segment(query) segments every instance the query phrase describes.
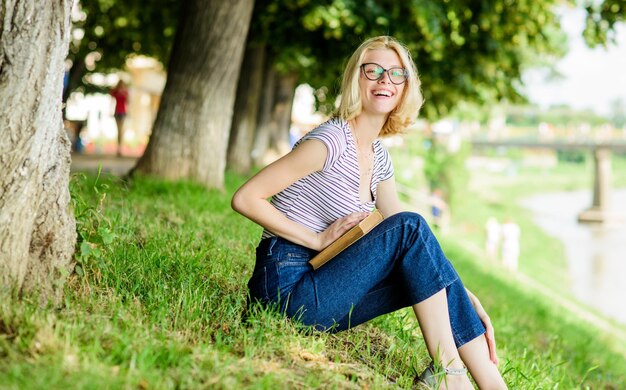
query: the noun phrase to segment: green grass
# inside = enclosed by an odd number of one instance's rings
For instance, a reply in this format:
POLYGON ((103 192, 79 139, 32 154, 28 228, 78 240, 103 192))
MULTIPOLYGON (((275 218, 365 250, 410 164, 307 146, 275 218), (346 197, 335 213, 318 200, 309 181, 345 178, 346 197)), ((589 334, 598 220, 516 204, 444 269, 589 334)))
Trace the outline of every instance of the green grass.
MULTIPOLYGON (((228 175, 225 192, 210 191, 191 183, 170 183, 142 177, 128 184, 117 179, 76 176, 71 185, 82 243, 78 244, 78 272, 72 274, 65 290, 65 304, 59 308, 39 308, 36 300, 12 301, 5 292, 0 299, 0 389, 73 388, 77 389, 112 388, 170 389, 223 388, 411 388, 413 376, 429 362, 417 323, 407 308, 337 335, 316 332, 285 319, 272 311, 253 306, 246 313, 246 283, 252 271, 254 251, 261 229, 229 209, 230 195, 243 179, 228 175)), ((624 357, 613 350, 612 341, 571 314, 535 294, 522 290, 505 275, 481 266, 481 261, 456 240, 444 240, 445 249, 469 287, 482 299, 496 327, 504 376, 511 389, 560 388, 626 388, 624 357)))

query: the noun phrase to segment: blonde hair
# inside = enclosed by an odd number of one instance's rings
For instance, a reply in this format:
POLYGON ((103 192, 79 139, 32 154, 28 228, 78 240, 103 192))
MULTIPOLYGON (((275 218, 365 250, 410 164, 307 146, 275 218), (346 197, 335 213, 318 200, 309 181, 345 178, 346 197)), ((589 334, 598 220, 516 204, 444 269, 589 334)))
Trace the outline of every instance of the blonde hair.
POLYGON ((379 49, 390 49, 396 52, 408 74, 402 97, 398 105, 389 115, 380 132, 380 136, 388 136, 400 133, 408 126, 415 121, 423 102, 423 98, 420 88, 421 84, 416 67, 407 48, 394 38, 389 36, 378 36, 366 40, 359 46, 349 59, 344 72, 341 88, 341 101, 335 115, 346 121, 351 120, 361 113, 362 103, 359 85, 360 67, 367 51, 379 49))

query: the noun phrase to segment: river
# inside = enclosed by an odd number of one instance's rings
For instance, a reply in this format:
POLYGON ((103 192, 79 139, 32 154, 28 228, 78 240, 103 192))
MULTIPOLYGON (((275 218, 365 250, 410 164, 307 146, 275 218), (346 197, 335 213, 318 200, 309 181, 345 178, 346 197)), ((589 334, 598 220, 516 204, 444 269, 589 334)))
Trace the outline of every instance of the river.
POLYGON ((611 209, 619 221, 607 224, 581 224, 577 222, 577 214, 591 205, 593 196, 590 191, 562 192, 537 195, 523 199, 521 205, 533 212, 535 222, 550 235, 562 241, 565 245, 571 283, 571 292, 576 299, 596 309, 610 318, 626 325, 626 189, 614 190, 611 195, 611 209))

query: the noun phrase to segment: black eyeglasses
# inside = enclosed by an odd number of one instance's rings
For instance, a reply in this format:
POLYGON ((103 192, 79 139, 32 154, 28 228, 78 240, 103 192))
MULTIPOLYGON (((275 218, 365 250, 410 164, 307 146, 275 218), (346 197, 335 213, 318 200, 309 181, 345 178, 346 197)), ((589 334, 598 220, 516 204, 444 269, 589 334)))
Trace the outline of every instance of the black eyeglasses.
POLYGON ((396 67, 385 69, 378 64, 374 63, 365 63, 361 65, 364 76, 369 80, 375 81, 379 80, 383 77, 385 72, 386 72, 391 83, 397 85, 402 84, 406 81, 408 77, 408 73, 406 69, 400 67, 396 67))

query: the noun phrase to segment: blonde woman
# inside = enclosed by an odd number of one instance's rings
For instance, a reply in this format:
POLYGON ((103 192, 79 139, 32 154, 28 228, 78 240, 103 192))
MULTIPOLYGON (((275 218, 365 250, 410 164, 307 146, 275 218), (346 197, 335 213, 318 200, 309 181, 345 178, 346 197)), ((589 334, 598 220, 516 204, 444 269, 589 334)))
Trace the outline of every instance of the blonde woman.
POLYGON ((382 36, 369 39, 360 45, 349 60, 343 76, 341 101, 336 116, 304 136, 287 155, 266 167, 244 184, 233 196, 232 208, 265 228, 256 251, 256 265, 248 285, 251 298, 265 305, 275 305, 288 316, 323 331, 340 331, 401 308, 412 306, 420 325, 429 353, 435 364, 427 368, 417 379, 434 388, 473 389, 467 374, 467 368, 480 388, 507 388, 496 367, 497 361, 492 325, 479 300, 466 290, 424 219, 416 213, 403 212, 397 193, 392 162, 380 139, 400 132, 416 119, 422 100, 419 77, 408 50, 392 37, 382 36), (319 269, 313 270, 307 261, 368 215, 376 207, 386 218, 368 234, 319 269))

